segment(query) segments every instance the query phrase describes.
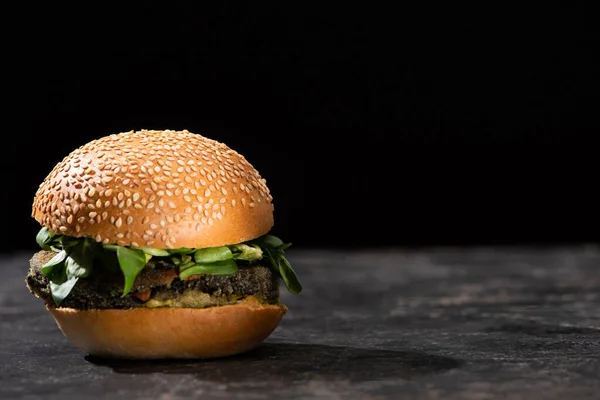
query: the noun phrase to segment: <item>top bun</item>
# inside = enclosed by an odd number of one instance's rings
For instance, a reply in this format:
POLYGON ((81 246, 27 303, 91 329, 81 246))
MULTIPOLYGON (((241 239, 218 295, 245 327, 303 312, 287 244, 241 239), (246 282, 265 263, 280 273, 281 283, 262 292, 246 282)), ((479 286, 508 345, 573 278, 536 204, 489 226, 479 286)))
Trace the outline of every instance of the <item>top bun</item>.
POLYGON ((172 131, 140 130, 110 135, 90 142, 75 150, 56 165, 40 186, 34 198, 32 216, 43 226, 55 233, 78 237, 90 237, 101 243, 125 246, 161 248, 203 248, 238 243, 256 238, 268 232, 274 224, 272 198, 264 180, 244 157, 224 144, 188 131, 172 131))

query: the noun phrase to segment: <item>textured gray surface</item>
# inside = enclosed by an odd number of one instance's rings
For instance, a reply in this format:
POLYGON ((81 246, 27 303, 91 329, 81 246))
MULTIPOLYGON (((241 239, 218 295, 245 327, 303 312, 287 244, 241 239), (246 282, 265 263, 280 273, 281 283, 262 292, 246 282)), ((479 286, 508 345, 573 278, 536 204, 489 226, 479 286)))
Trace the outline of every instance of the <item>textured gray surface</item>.
POLYGON ((534 399, 597 398, 600 391, 600 250, 592 246, 546 249, 436 249, 417 251, 385 250, 342 252, 290 250, 289 255, 306 288, 298 297, 283 293, 283 300, 291 310, 274 334, 259 349, 242 356, 203 362, 122 362, 91 359, 71 346, 63 337, 40 301, 29 294, 23 283, 29 255, 23 254, 1 258, 0 271, 0 398, 81 399, 99 398, 122 399, 173 399, 197 397, 232 399, 303 398, 352 399, 534 399))

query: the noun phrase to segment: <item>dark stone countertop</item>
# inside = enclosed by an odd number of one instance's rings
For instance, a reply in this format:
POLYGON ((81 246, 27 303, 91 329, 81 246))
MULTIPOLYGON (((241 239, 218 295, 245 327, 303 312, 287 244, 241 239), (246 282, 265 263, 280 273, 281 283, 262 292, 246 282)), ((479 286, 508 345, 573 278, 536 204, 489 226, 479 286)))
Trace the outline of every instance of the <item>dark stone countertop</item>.
POLYGON ((540 249, 520 248, 397 250, 315 251, 292 249, 287 252, 306 289, 297 297, 283 291, 282 299, 291 309, 273 335, 256 350, 241 356, 209 361, 181 361, 131 362, 91 359, 71 346, 62 335, 40 301, 29 294, 24 284, 29 255, 2 256, 0 268, 0 399, 51 399, 175 399, 197 397, 228 399, 377 399, 400 398, 423 399, 567 399, 598 398, 600 391, 600 248, 589 246, 540 249))

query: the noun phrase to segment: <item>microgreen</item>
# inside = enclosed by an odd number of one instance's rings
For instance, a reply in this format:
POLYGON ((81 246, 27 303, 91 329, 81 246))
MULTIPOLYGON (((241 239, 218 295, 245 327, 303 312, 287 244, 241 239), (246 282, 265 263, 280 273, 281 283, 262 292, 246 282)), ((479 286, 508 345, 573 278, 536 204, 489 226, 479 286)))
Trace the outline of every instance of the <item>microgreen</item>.
POLYGON ((193 275, 202 274, 220 275, 221 274, 233 274, 238 271, 237 264, 231 259, 218 261, 202 264, 193 264, 180 270, 180 279, 185 279, 193 275))
POLYGON ((57 246, 62 247, 52 259, 42 266, 41 271, 50 278, 50 288, 52 296, 58 306, 62 301, 71 291, 79 278, 84 278, 90 275, 93 269, 93 259, 94 251, 93 247, 98 245, 90 239, 86 238, 79 240, 65 240, 65 236, 48 235, 50 234, 42 232, 37 235, 38 242, 53 249, 57 246))
POLYGON ((198 264, 203 264, 216 262, 221 261, 230 260, 233 258, 233 254, 230 249, 226 246, 219 247, 215 247, 199 249, 194 252, 194 262, 198 264))
POLYGON ((129 248, 121 246, 117 249, 117 256, 120 268, 125 279, 124 287, 122 297, 126 296, 130 291, 137 276, 152 257, 152 256, 143 252, 142 250, 129 248))
POLYGON ((270 235, 266 235, 255 240, 261 248, 263 248, 272 269, 277 272, 284 282, 289 292, 296 295, 302 291, 302 286, 295 272, 288 261, 285 256, 285 249, 291 246, 291 243, 285 244, 277 237, 270 235))

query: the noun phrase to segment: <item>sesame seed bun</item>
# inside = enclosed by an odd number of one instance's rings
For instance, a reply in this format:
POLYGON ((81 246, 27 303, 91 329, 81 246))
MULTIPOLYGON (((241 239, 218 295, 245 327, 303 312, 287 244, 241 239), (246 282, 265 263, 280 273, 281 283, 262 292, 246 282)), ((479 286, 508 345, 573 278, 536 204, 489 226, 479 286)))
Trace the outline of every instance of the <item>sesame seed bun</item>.
POLYGON ((262 305, 251 298, 238 304, 201 309, 183 308, 134 309, 122 310, 91 310, 85 311, 68 308, 59 308, 47 307, 64 335, 81 350, 95 356, 126 359, 207 358, 223 357, 240 353, 253 349, 272 333, 288 309, 282 305, 262 305))
POLYGON ((199 248, 238 243, 256 238, 268 232, 274 224, 272 198, 264 180, 244 157, 224 144, 188 131, 170 131, 142 130, 119 133, 94 140, 73 151, 55 167, 41 184, 34 198, 32 216, 52 232, 77 237, 90 237, 99 242, 135 247, 174 248, 184 247, 199 248))

